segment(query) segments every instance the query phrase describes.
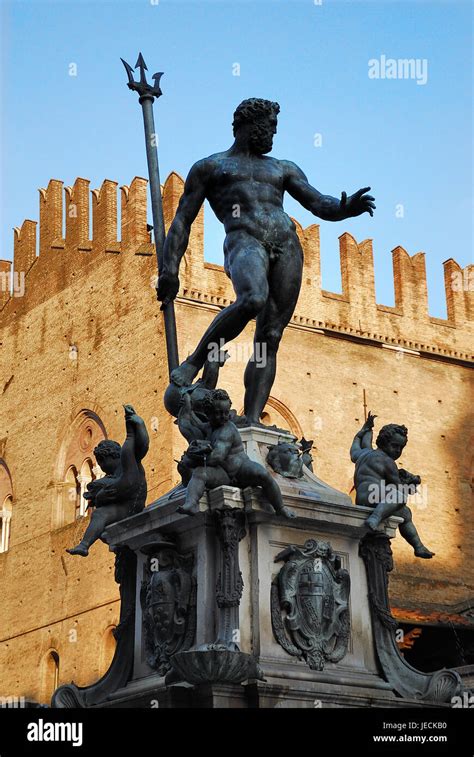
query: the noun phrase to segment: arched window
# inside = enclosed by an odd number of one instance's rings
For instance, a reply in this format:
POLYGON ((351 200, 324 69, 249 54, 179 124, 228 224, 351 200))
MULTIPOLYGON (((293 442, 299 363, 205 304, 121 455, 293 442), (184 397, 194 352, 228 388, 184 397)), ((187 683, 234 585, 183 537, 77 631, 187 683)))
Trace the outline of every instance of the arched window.
POLYGON ((59 685, 60 675, 60 660, 59 655, 56 650, 49 650, 44 659, 43 666, 43 696, 46 701, 50 701, 52 695, 59 685))
POLYGON ((78 474, 75 466, 70 466, 67 471, 65 478, 66 485, 64 495, 64 522, 67 523, 72 522, 77 517, 77 513, 80 508, 81 492, 80 484, 78 480, 78 474))
POLYGON ((83 497, 87 490, 87 485, 96 478, 92 460, 88 458, 83 462, 80 472, 77 476, 77 480, 80 488, 79 491, 79 501, 76 510, 76 518, 86 515, 88 501, 83 497))
POLYGON ((53 527, 60 527, 88 515, 87 506, 88 502, 84 497, 89 482, 104 475, 95 463, 93 451, 99 442, 107 438, 104 426, 99 417, 91 410, 82 410, 75 416, 66 432, 66 437, 61 447, 57 467, 57 494, 53 516, 53 527))
POLYGON ((11 477, 6 463, 0 459, 0 553, 8 551, 10 539, 11 523, 13 498, 11 477))

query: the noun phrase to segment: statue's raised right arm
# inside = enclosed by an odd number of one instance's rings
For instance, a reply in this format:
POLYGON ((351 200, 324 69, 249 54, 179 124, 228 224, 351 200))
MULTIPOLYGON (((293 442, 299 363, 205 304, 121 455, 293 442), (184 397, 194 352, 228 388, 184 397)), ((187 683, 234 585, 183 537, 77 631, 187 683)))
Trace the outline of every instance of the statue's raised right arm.
POLYGON ((372 414, 370 410, 369 410, 367 419, 359 431, 355 436, 350 451, 351 461, 355 463, 364 449, 372 449, 373 432, 374 422, 377 416, 372 414))

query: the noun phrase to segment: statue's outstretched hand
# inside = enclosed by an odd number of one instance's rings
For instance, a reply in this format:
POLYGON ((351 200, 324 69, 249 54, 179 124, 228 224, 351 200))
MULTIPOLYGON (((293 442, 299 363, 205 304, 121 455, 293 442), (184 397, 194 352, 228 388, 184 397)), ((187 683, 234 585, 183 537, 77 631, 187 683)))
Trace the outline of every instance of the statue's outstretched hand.
POLYGON ((376 207, 374 203, 375 198, 373 196, 365 194, 370 190, 370 186, 360 189, 348 198, 346 192, 341 192, 340 209, 342 216, 346 218, 358 216, 367 211, 373 217, 373 211, 376 207))
POLYGON ((164 270, 158 277, 157 288, 157 299, 163 303, 162 307, 168 304, 176 298, 180 285, 179 278, 177 275, 164 270))

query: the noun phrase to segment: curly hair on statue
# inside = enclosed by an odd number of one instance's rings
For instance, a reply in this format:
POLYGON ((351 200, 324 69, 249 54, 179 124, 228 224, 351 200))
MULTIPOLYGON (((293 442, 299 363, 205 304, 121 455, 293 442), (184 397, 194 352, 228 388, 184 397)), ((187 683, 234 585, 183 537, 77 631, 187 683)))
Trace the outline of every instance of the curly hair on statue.
POLYGON ((376 440, 376 446, 383 449, 384 446, 392 440, 395 435, 400 435, 405 437, 405 443, 406 445, 408 431, 407 427, 403 425, 393 424, 387 424, 381 428, 376 440))
POLYGON ((231 406, 232 402, 226 390, 220 389, 215 389, 211 391, 204 397, 202 401, 202 408, 205 413, 213 409, 215 403, 219 401, 227 401, 231 406))
POLYGON ((235 135, 237 129, 242 125, 246 123, 251 123, 271 115, 277 115, 280 111, 279 103, 259 98, 250 98, 241 102, 235 110, 233 118, 233 131, 235 135))
POLYGON ((119 458, 121 453, 121 446, 118 442, 111 440, 102 440, 93 450, 95 456, 97 460, 102 459, 107 456, 114 458, 119 458))

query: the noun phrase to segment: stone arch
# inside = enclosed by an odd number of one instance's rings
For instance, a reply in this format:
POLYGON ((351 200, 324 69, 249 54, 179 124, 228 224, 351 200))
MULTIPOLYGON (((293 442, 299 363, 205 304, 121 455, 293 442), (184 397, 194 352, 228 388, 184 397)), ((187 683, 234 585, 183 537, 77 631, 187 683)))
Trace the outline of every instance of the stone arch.
POLYGON ((0 459, 0 552, 4 552, 8 551, 10 541, 11 523, 13 504, 13 488, 11 475, 7 465, 3 459, 0 459))
POLYGON ((298 439, 302 438, 303 432, 300 423, 287 406, 275 397, 270 396, 268 399, 261 416, 262 422, 266 425, 276 425, 277 427, 287 429, 298 439))
POLYGON ((88 482, 96 478, 100 478, 103 474, 94 461, 93 450, 98 443, 108 437, 104 425, 98 414, 92 410, 81 408, 70 421, 69 426, 63 431, 63 440, 59 451, 55 472, 56 492, 53 515, 53 527, 60 527, 87 515, 87 502, 84 498, 88 482))

